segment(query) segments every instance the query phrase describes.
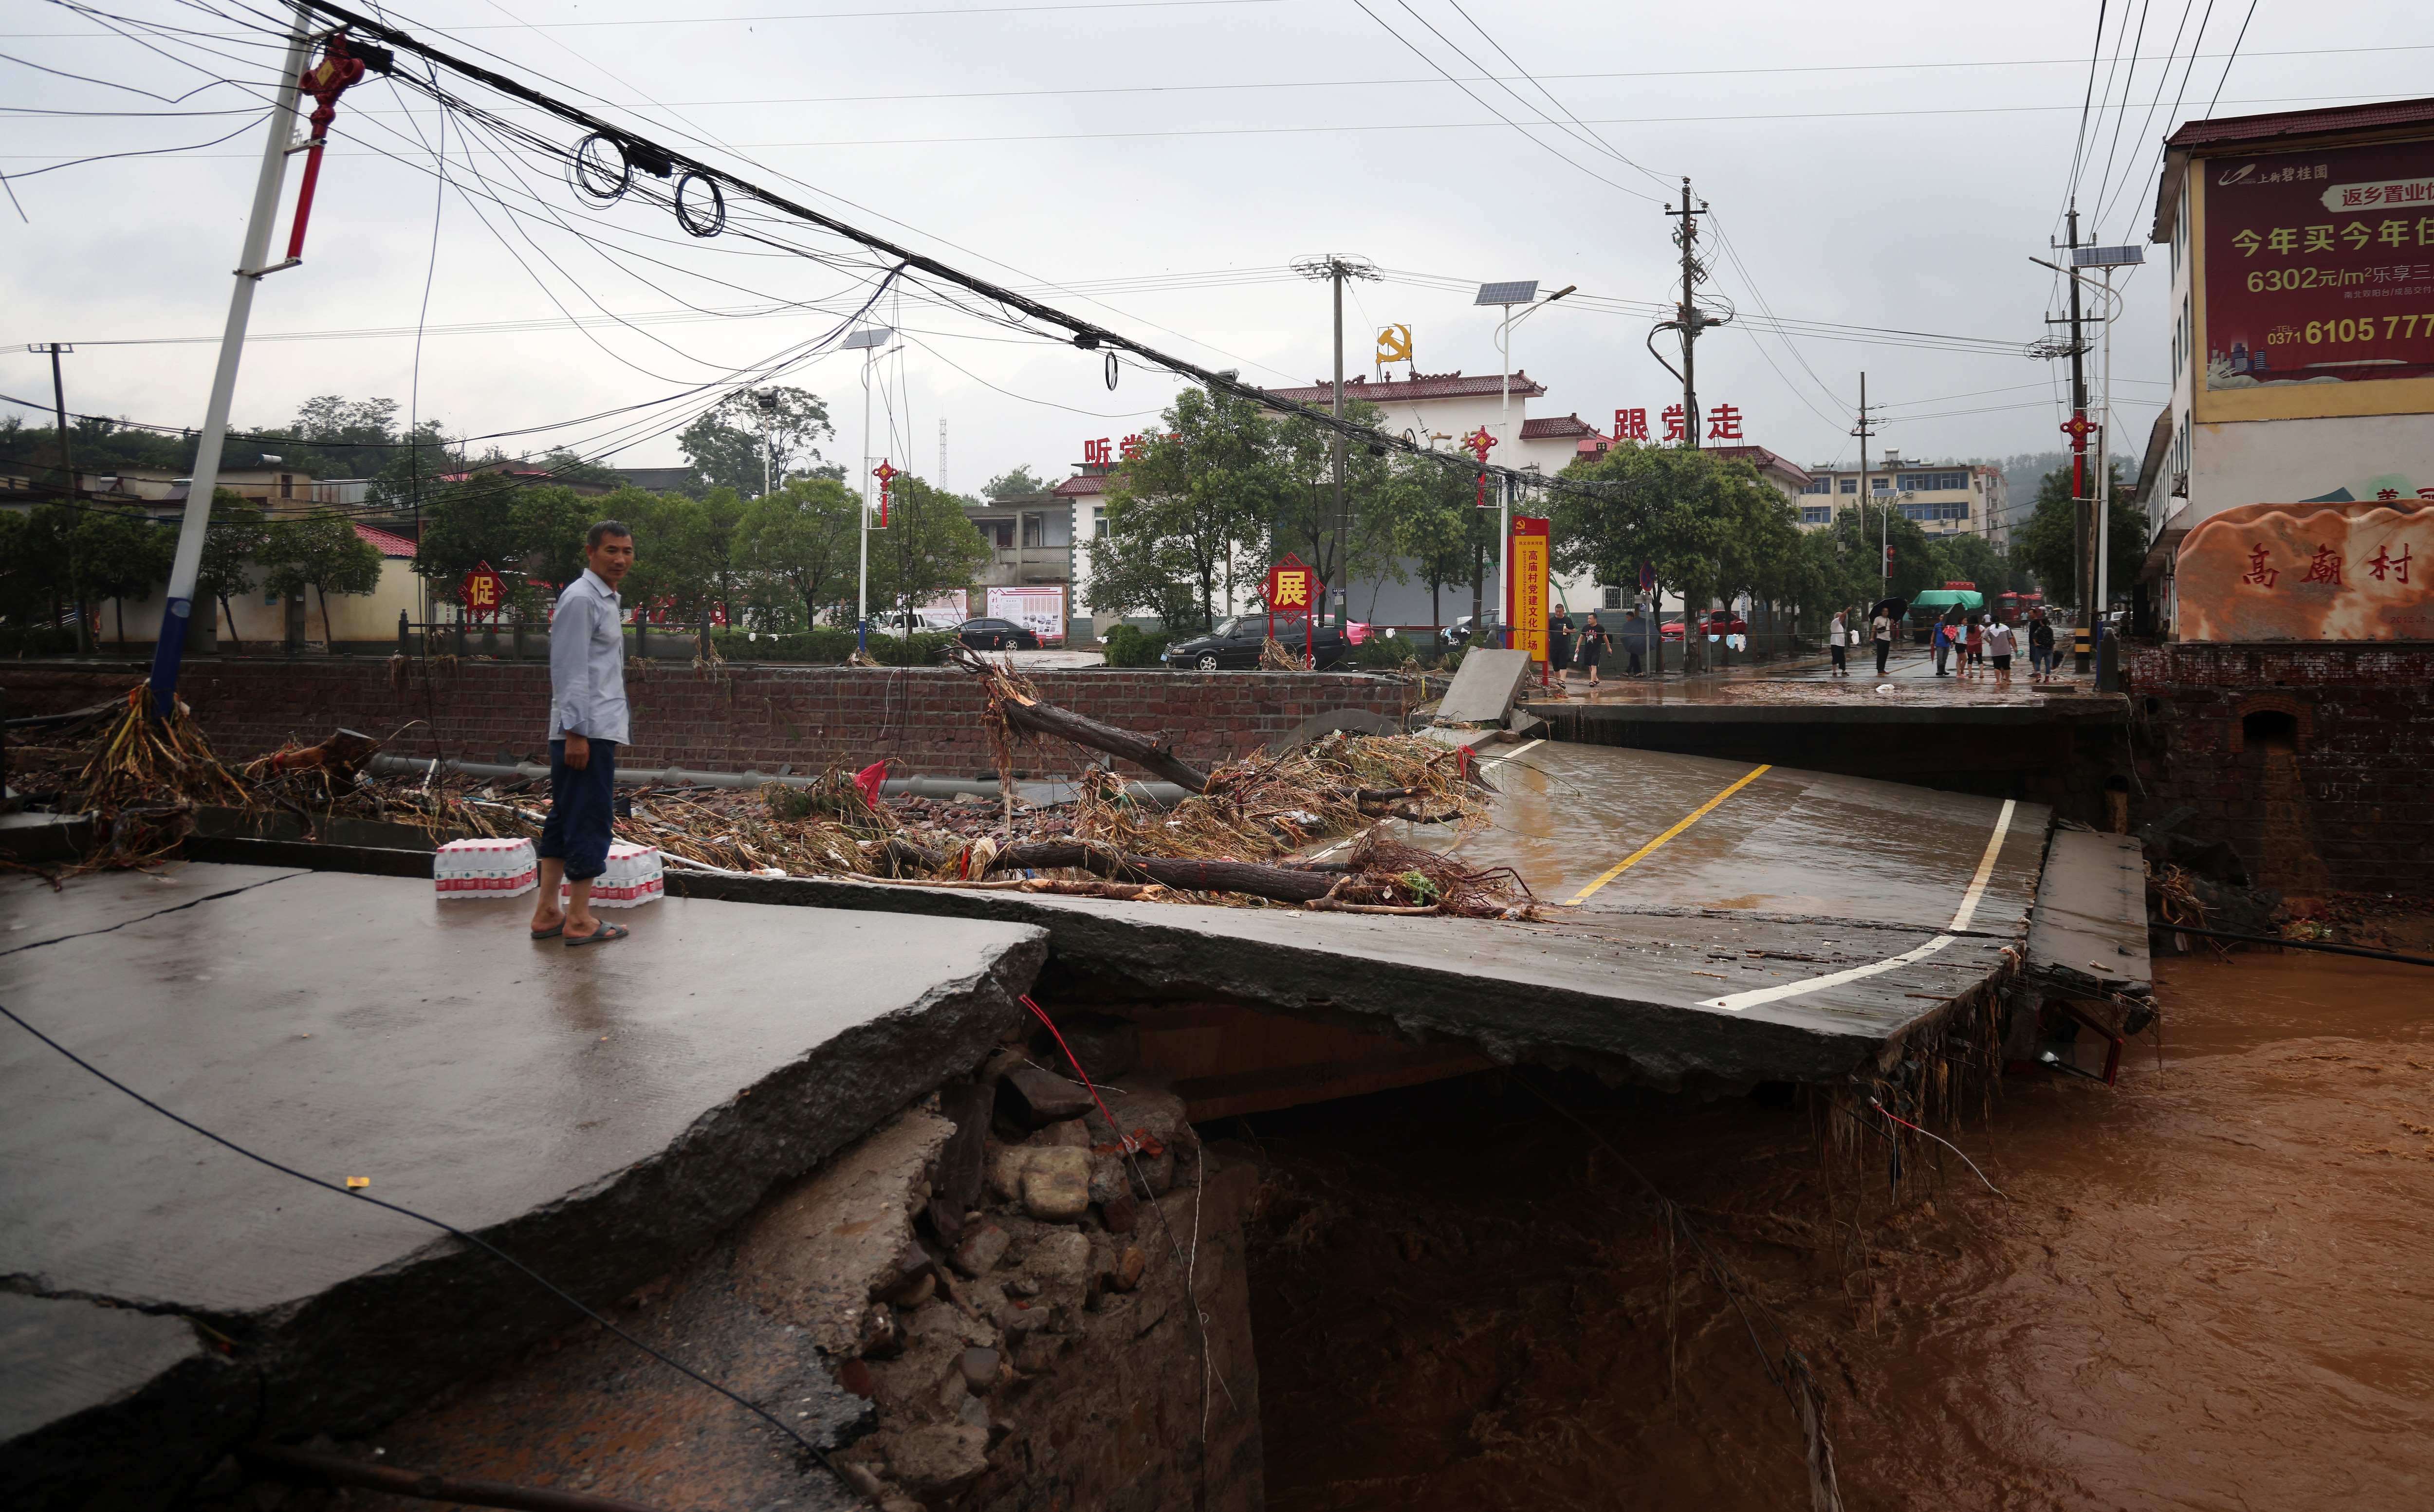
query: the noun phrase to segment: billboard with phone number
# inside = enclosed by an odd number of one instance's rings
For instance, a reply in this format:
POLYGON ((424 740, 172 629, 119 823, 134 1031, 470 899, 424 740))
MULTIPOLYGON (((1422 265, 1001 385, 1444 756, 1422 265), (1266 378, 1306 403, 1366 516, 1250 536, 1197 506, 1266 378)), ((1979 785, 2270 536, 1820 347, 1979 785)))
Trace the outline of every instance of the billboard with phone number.
POLYGON ((2204 173, 2205 387, 2213 390, 2434 376, 2434 140, 2202 160, 2191 171, 2204 173))

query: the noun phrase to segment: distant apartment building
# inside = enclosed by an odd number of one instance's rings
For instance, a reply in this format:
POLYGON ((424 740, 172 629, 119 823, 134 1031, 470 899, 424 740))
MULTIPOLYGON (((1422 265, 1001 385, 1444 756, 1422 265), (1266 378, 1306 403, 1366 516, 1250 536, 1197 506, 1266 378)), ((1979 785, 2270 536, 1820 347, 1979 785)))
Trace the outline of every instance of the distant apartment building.
POLYGON ((1869 502, 1895 508, 1902 517, 1916 522, 1929 537, 1978 533, 1999 550, 2007 549, 2010 523, 2007 487, 2001 469, 1988 464, 1923 463, 1890 455, 1866 472, 1827 464, 1808 469, 1808 480, 1796 497, 1803 528, 1815 529, 1830 525, 1838 511, 1869 502))

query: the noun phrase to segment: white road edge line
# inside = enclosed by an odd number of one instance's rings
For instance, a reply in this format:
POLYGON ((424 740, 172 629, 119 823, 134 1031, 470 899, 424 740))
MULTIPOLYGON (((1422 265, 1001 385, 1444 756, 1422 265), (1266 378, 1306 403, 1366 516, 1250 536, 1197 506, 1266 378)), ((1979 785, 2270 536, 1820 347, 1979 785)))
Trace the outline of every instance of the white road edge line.
MULTIPOLYGON (((1954 941, 1957 933, 1944 933, 1912 951, 1881 961, 1818 977, 1702 1001, 1697 1005, 1735 1012, 1878 974, 1928 957, 1954 941)), ((1966 927, 1981 899, 2016 808, 2014 800, 2006 800, 1963 902, 1947 930, 1957 932, 1966 927)))

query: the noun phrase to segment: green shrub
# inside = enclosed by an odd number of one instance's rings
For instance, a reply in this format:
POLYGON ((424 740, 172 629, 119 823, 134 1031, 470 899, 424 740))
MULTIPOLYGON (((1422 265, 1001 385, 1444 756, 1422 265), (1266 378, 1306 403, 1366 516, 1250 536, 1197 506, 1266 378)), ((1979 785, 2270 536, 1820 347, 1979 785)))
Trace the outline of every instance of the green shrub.
MULTIPOLYGON (((711 640, 718 654, 728 662, 827 665, 843 664, 854 649, 855 637, 852 629, 824 627, 806 631, 762 632, 755 638, 735 630, 714 631, 711 640)), ((942 659, 945 646, 955 639, 946 632, 917 632, 909 638, 873 633, 867 643, 870 659, 883 665, 901 666, 934 664, 942 659)), ((657 650, 660 638, 654 635, 653 645, 657 650)))
POLYGON ((0 656, 43 656, 71 654, 76 650, 76 635, 73 628, 53 627, 0 627, 0 656))
POLYGON ((1407 638, 1373 635, 1358 646, 1353 648, 1352 662, 1363 668, 1395 669, 1423 650, 1418 642, 1407 638))
POLYGON ((1156 666, 1171 637, 1166 632, 1149 633, 1129 625, 1119 623, 1108 630, 1104 640, 1106 662, 1111 666, 1156 666))

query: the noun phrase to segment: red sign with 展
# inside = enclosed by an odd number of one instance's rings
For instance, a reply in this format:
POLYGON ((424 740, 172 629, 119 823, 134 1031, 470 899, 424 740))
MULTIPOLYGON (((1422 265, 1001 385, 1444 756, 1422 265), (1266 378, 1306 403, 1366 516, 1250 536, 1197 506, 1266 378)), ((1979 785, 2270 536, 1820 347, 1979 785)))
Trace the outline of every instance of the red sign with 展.
POLYGON ((506 605, 506 588, 503 578, 485 563, 467 574, 460 586, 460 598, 470 613, 477 617, 488 615, 495 618, 506 605))
POLYGON ((2434 144, 2421 141, 2202 160, 2203 210, 2205 387, 2217 391, 2267 386, 2419 378, 2434 375, 2434 144))
POLYGON ((1267 580, 1266 598, 1270 613, 1297 610, 1306 612, 1312 607, 1316 596, 1316 582, 1314 569, 1301 562, 1296 556, 1290 555, 1273 567, 1267 580))

